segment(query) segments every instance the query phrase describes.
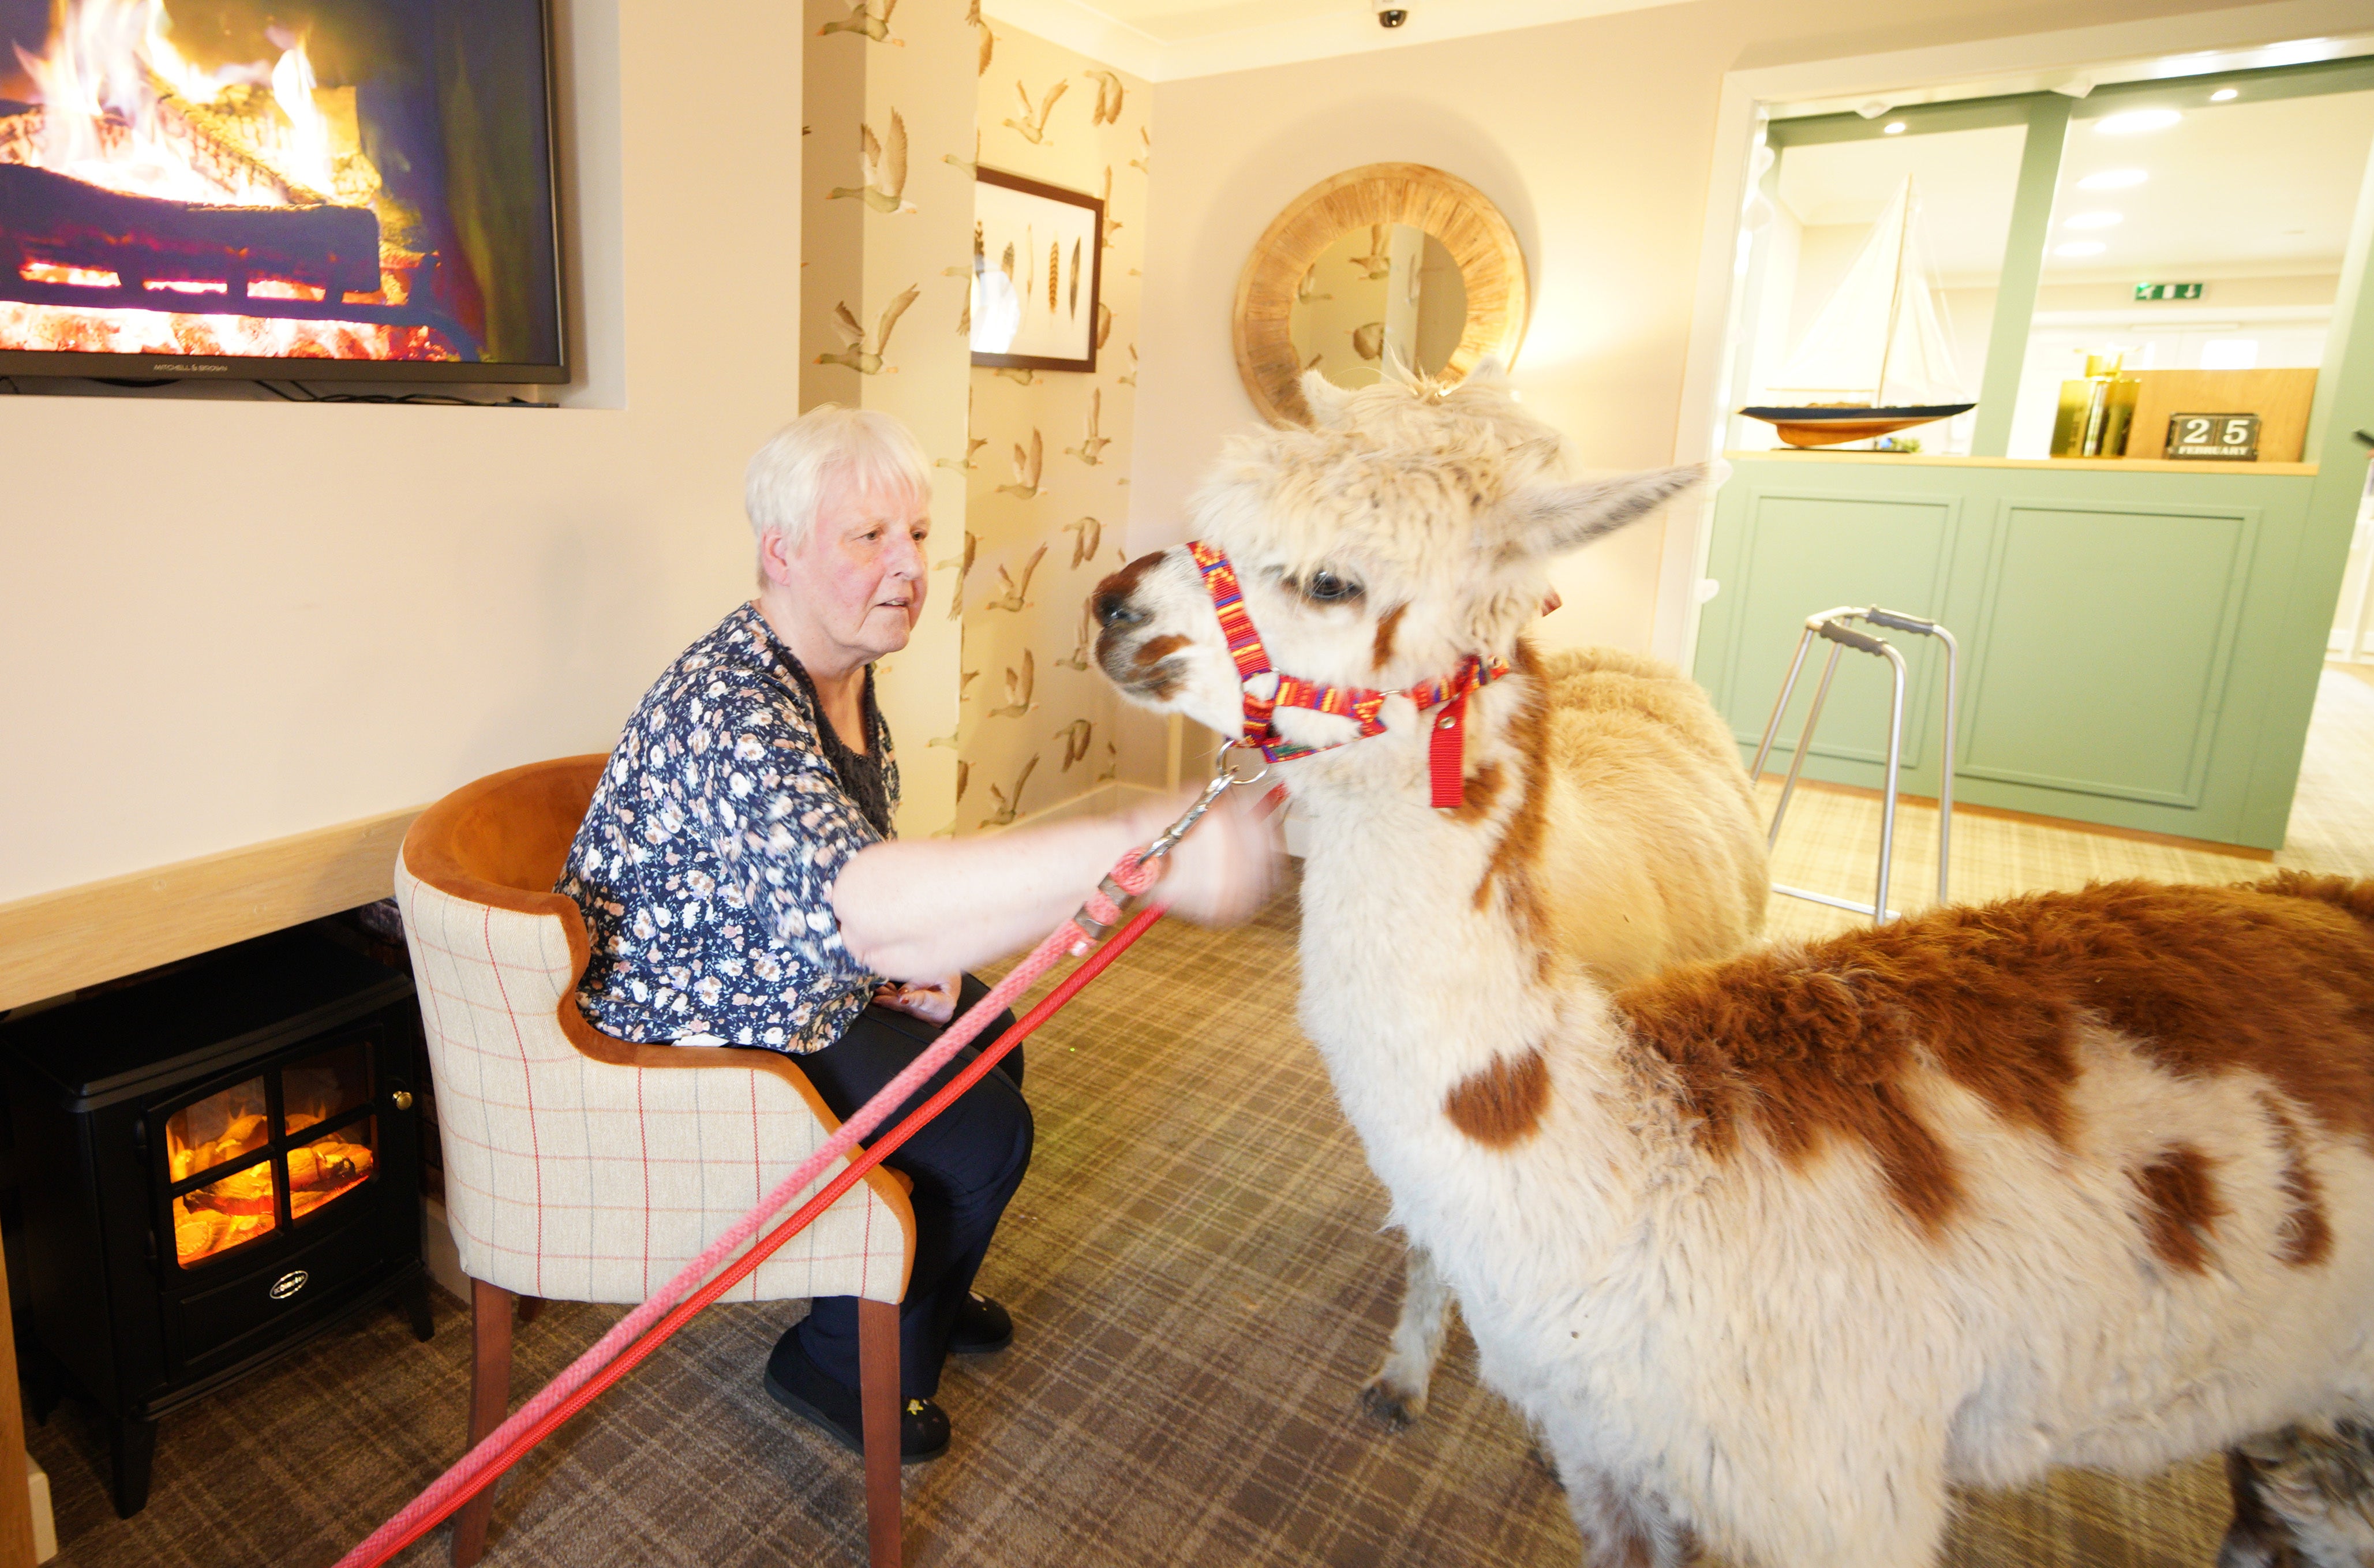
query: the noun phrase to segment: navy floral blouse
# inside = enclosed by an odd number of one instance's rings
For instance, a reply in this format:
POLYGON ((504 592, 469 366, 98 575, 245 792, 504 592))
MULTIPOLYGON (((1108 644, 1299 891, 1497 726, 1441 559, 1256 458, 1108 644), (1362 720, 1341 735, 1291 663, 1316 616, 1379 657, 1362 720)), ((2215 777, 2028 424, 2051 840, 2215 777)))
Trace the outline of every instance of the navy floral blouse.
MULTIPOLYGON (((829 895, 844 865, 858 851, 884 838, 838 777, 823 739, 827 728, 803 672, 752 605, 743 605, 684 653, 652 686, 620 735, 556 886, 584 911, 593 953, 577 999, 587 1019, 604 1032, 629 1042, 760 1046, 801 1054, 830 1045, 865 1006, 879 978, 846 950, 829 895)), ((899 787, 889 733, 874 704, 870 671, 864 694, 871 755, 879 760, 888 808, 895 810, 899 787)))

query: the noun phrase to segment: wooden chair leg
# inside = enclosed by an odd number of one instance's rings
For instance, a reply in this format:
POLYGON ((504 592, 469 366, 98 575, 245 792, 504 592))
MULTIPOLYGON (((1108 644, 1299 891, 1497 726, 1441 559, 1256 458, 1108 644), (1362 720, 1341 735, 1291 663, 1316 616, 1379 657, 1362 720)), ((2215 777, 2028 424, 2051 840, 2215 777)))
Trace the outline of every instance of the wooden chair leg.
POLYGON ((898 1303, 862 1299, 859 1303, 861 1396, 870 1568, 901 1568, 901 1549, 899 1321, 898 1303))
MULTIPOLYGON (((474 1279, 472 1303, 473 1348, 472 1389, 468 1444, 473 1447, 494 1431, 508 1415, 513 1304, 512 1293, 474 1279)), ((490 1485, 455 1514, 451 1550, 452 1568, 471 1568, 483 1556, 490 1518, 493 1489, 490 1485)))

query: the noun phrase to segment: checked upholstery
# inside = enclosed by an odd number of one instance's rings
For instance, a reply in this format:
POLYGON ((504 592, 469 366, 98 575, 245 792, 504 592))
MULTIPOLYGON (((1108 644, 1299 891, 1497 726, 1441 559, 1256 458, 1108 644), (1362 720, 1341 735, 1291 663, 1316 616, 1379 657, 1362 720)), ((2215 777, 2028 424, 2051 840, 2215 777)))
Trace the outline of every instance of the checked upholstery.
MULTIPOLYGON (((606 759, 595 755, 530 764, 467 784, 426 810, 406 834, 395 877, 432 1065, 444 1158, 447 1211, 464 1273, 511 1292, 550 1299, 637 1303, 708 1245, 839 1126, 791 1057, 767 1051, 627 1043, 594 1031, 573 1001, 589 949, 574 902, 550 890, 606 759)), ((912 1219, 902 1183, 878 1167, 723 1299, 745 1301, 847 1295, 894 1304, 902 1295, 912 1254, 912 1219)))

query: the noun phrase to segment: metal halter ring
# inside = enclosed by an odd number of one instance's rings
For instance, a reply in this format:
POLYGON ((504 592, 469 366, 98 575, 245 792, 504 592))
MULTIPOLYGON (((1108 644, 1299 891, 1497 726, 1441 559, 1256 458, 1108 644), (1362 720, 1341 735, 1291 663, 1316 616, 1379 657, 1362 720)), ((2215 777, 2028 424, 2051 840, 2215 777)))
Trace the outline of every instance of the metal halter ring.
POLYGON ((1232 752, 1239 750, 1255 751, 1258 756, 1258 749, 1240 739, 1225 742, 1216 755, 1215 761, 1216 776, 1225 778, 1231 785, 1247 786, 1258 782, 1268 775, 1272 770, 1272 764, 1265 760, 1252 775, 1239 776, 1230 768, 1228 760, 1232 752))

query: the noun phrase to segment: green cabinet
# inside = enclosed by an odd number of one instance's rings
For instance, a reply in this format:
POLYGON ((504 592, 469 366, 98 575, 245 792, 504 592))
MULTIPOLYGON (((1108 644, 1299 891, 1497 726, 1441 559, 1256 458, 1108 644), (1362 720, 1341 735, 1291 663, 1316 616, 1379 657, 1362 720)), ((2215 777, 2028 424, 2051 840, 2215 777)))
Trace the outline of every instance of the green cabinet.
MULTIPOLYGON (((1939 619, 1961 640, 1965 659, 1956 784, 1957 801, 2271 849, 2281 843, 2324 622, 2314 619, 2304 642, 2295 609, 2301 572, 2324 574, 2330 542, 2309 539, 2315 470, 2238 472, 2134 464, 2080 465, 1870 454, 1733 454, 1733 475, 1718 498, 1707 572, 1722 586, 1702 615, 1694 666, 1750 758, 1808 615, 1840 605, 1876 605, 1939 619)), ((1804 771, 1809 777, 1875 788, 1882 782, 1889 682, 1884 663, 1846 652, 1804 771)), ((1896 637, 1910 666, 1903 789, 1937 795, 1944 654, 1929 639, 1896 637)), ((1767 768, 1785 770, 1828 645, 1816 643, 1767 768)))

